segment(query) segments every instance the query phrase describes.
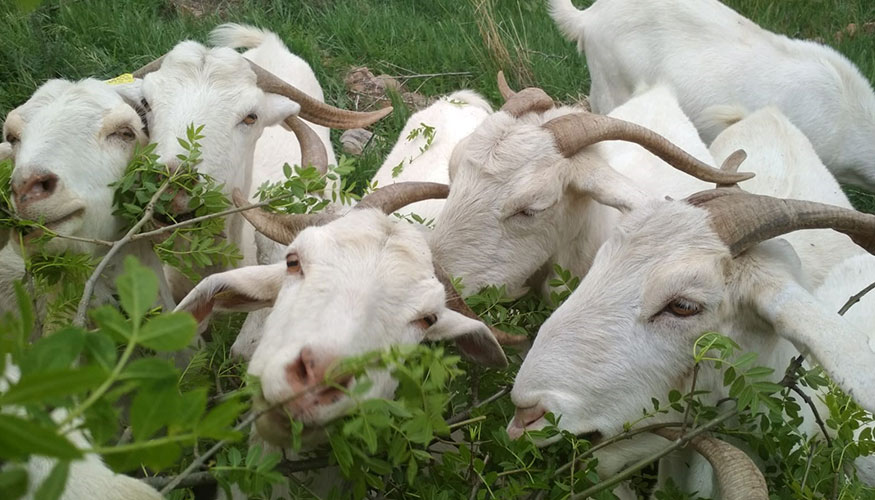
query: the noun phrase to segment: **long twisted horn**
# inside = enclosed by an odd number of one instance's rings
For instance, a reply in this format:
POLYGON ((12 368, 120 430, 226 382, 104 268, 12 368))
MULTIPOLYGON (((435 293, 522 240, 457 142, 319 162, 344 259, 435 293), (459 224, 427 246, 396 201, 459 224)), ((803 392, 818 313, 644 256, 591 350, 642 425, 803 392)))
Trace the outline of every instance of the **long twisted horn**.
MULTIPOLYGON (((331 128, 346 129, 367 127, 391 113, 394 108, 388 107, 372 112, 358 112, 340 109, 329 105, 312 97, 288 83, 251 61, 247 60, 257 79, 257 84, 263 91, 282 95, 298 103, 301 108, 300 117, 308 121, 331 128)), ((161 56, 132 73, 137 78, 142 78, 146 75, 159 69, 165 57, 161 56)))
MULTIPOLYGON (((728 443, 709 436, 701 435, 692 439, 690 443, 696 451, 709 461, 715 473, 722 498, 726 500, 767 500, 769 496, 767 485, 761 471, 755 465, 748 455, 728 443)), ((681 437, 681 432, 675 429, 663 428, 652 431, 656 434, 669 440, 675 441, 681 437)))
POLYGON ((313 166, 323 175, 327 172, 328 164, 327 152, 323 143, 317 134, 305 123, 295 116, 290 116, 284 121, 295 135, 300 145, 301 155, 301 167, 313 166))
POLYGON ((875 254, 875 216, 844 208, 814 202, 770 197, 748 193, 740 190, 723 188, 699 192, 687 198, 686 203, 707 209, 710 213, 711 224, 723 242, 729 246, 732 255, 736 256, 760 242, 794 231, 804 229, 831 229, 846 234, 858 245, 870 253, 875 254))
POLYGON ((687 153, 664 137, 642 126, 611 117, 588 113, 575 113, 554 118, 542 126, 551 132, 558 148, 564 157, 571 157, 584 148, 601 141, 620 140, 638 144, 679 170, 705 181, 723 184, 733 184, 754 177, 753 173, 737 173, 719 170, 704 163, 687 153))

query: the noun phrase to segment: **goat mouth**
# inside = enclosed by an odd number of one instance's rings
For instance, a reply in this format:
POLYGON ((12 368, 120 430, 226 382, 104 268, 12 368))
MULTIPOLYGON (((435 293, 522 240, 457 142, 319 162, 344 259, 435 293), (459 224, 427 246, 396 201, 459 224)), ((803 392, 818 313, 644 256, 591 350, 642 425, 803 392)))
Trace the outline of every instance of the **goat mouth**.
MULTIPOLYGON (((46 220, 41 224, 49 230, 54 231, 61 226, 68 222, 84 215, 85 209, 84 207, 79 207, 69 212, 65 215, 50 220, 46 220)), ((30 241, 40 236, 45 232, 42 229, 36 228, 27 233, 24 237, 25 242, 30 241)))

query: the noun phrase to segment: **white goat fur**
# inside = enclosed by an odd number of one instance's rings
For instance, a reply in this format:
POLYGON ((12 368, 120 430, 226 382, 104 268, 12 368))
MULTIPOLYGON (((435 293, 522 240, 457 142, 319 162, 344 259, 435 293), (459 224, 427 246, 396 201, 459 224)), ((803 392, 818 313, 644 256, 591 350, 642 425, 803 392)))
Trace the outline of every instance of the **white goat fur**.
MULTIPOLYGON (((706 210, 677 201, 654 200, 630 212, 599 251, 592 266, 575 292, 542 326, 518 374, 511 395, 517 408, 539 407, 562 416, 559 426, 577 434, 598 431, 607 437, 623 430, 623 423, 637 419, 652 397, 665 397, 671 388, 689 388, 693 361, 689 347, 703 331, 718 331, 733 338, 741 347, 740 352, 758 352, 757 364, 775 368, 775 380, 780 379, 791 357, 799 353, 795 345, 810 352, 840 386, 868 410, 875 410, 875 383, 871 370, 875 355, 867 330, 872 326, 854 315, 842 319, 835 313, 860 284, 875 279, 871 256, 853 256, 865 253, 841 234, 835 242, 814 231, 791 233, 785 239, 766 242, 733 259, 708 222, 706 210), (679 298, 701 305, 701 313, 685 317, 673 315, 666 305, 679 298), (846 278, 858 270, 857 259, 867 259, 869 276, 849 284, 846 278), (842 262, 833 262, 831 252, 851 256, 842 262), (623 398, 605 398, 605 394, 624 394, 623 398), (817 297, 808 292, 818 284, 817 297)), ((809 167, 819 162, 802 134, 775 110, 766 108, 726 130, 715 143, 716 148, 734 149, 735 141, 745 141, 749 158, 742 168, 765 161, 763 167, 788 174, 784 182, 764 182, 787 197, 841 198, 825 168, 802 184, 800 163, 809 167)), ((660 480, 670 477, 686 491, 698 490, 699 495, 710 496, 714 485, 708 468, 701 458, 686 451, 661 463, 660 480)), ((664 446, 664 440, 647 434, 598 454, 600 473, 607 474, 664 446)), ((719 370, 704 364, 698 376, 697 389, 712 391, 705 399, 710 405, 728 394, 719 370)), ((806 404, 799 400, 805 420, 800 430, 811 437, 819 431, 806 404)), ((875 483, 869 457, 858 459, 858 472, 867 483, 875 483)), ((675 420, 680 416, 672 413, 648 419, 645 424, 675 420)), ((543 418, 527 427, 532 430, 543 426, 543 418)))
MULTIPOLYGON (((437 257, 449 274, 462 278, 465 293, 470 294, 487 285, 506 285, 510 295, 524 294, 529 278, 557 263, 579 276, 586 273, 597 250, 618 220, 620 213, 581 193, 579 176, 584 170, 599 169, 612 181, 601 196, 608 199, 634 192, 678 196, 706 188, 706 184, 671 167, 638 145, 615 141, 597 144, 566 160, 555 147, 552 135, 539 125, 559 116, 580 111, 569 107, 561 107, 539 114, 529 113, 517 119, 505 112, 495 112, 455 148, 450 164, 451 189, 430 241, 437 257), (615 170, 604 168, 605 161, 615 170)), ((637 95, 610 115, 640 124, 661 134, 703 162, 714 165, 711 156, 669 89, 659 86, 637 95)))
POLYGON ((585 53, 592 82, 590 98, 594 111, 605 113, 627 100, 638 86, 659 83, 670 84, 676 91, 682 107, 695 123, 706 143, 712 141, 723 127, 739 119, 746 109, 754 110, 771 105, 776 106, 808 136, 819 156, 840 181, 861 185, 875 191, 875 96, 871 84, 849 60, 831 48, 816 42, 792 39, 763 29, 716 0, 689 1, 685 0, 599 0, 582 12, 568 0, 550 0, 551 14, 565 36, 578 43, 579 50, 585 53))
MULTIPOLYGON (((47 227, 61 234, 112 241, 121 237, 122 219, 112 215, 112 189, 108 185, 119 180, 132 156, 134 145, 146 143, 145 130, 139 115, 125 100, 123 94, 130 90, 122 86, 112 86, 93 79, 78 81, 51 80, 42 85, 29 100, 8 114, 4 124, 4 138, 15 138, 14 144, 4 143, 14 163, 12 183, 21 182, 34 175, 53 174, 59 178, 53 195, 16 209, 19 215, 25 219, 44 220, 47 227), (117 133, 129 129, 136 137, 127 140, 117 133)), ((114 279, 120 271, 122 261, 126 255, 134 255, 161 275, 161 264, 148 241, 131 242, 118 253, 95 287, 97 302, 111 299, 114 279)), ((0 272, 1 288, 11 290, 9 278, 18 279, 23 275, 23 263, 18 255, 12 256, 19 247, 14 239, 2 250, 3 264, 0 272)), ((106 247, 56 237, 44 247, 51 253, 72 252, 89 253, 99 257, 105 253, 106 247)), ((160 280, 164 305, 172 307, 173 303, 167 283, 160 280)))
MULTIPOLYGON (((317 359, 332 359, 353 356, 399 344, 413 344, 428 340, 454 339, 465 336, 484 340, 478 349, 500 349, 485 324, 446 308, 444 288, 434 275, 431 253, 421 230, 403 221, 396 222, 374 209, 356 210, 324 226, 305 228, 287 248, 288 254, 296 253, 301 271, 288 271, 285 262, 242 268, 212 275, 203 280, 178 306, 179 310, 200 311, 205 306, 249 310, 273 306, 265 324, 263 335, 248 365, 248 373, 260 377, 264 401, 269 404, 289 399, 295 393, 287 379, 287 368, 300 358, 302 349, 309 348, 317 359), (436 314, 436 322, 424 329, 421 318, 436 314)), ((350 409, 354 404, 345 395, 336 401, 318 405, 294 416, 305 424, 305 432, 317 429, 350 409)), ((287 431, 268 415, 256 422, 259 432, 265 439, 282 445, 287 443, 287 431)), ((387 373, 373 372, 368 374, 374 385, 364 397, 392 397, 396 384, 387 373)))
MULTIPOLYGON (((449 180, 449 163, 451 154, 458 143, 476 129, 482 121, 492 113, 492 108, 481 95, 469 90, 464 90, 442 97, 429 106, 411 115, 401 132, 395 145, 373 178, 379 188, 396 182, 417 181, 425 181, 447 184, 449 180), (434 127, 434 135, 431 145, 424 151, 427 141, 422 132, 412 140, 408 139, 410 132, 424 125, 434 127), (395 178, 392 174, 394 169, 403 163, 402 171, 395 178)), ((444 205, 445 200, 426 200, 412 204, 405 208, 405 212, 415 213, 426 220, 435 219, 444 205)))
MULTIPOLYGON (((99 455, 87 454, 81 459, 71 462, 66 485, 59 500, 159 500, 163 498, 155 489, 140 481, 122 474, 116 474, 105 465, 99 455)), ((26 464, 28 476, 28 487, 23 499, 32 500, 37 489, 47 477, 56 463, 56 459, 32 455, 26 464)), ((7 361, 4 375, 0 380, 0 394, 8 389, 10 383, 16 383, 20 377, 20 368, 11 362, 11 357, 7 356, 7 361)), ((66 434, 67 438, 80 449, 89 449, 91 445, 83 431, 75 430, 66 434)), ((66 410, 57 408, 52 414, 52 418, 57 421, 66 418, 66 410)))

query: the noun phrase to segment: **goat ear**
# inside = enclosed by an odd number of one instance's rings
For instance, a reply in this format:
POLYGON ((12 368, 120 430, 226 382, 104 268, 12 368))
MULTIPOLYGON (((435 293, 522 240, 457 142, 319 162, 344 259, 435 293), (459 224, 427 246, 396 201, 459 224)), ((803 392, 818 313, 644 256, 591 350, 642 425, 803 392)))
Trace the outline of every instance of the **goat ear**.
POLYGON ((502 368, 507 366, 507 360, 499 344, 489 329, 484 323, 467 317, 455 311, 447 309, 440 313, 436 322, 426 331, 426 338, 433 341, 438 340, 454 340, 462 354, 474 361, 485 366, 502 368))
POLYGON ((789 279, 779 283, 772 282, 771 286, 764 286, 754 299, 759 314, 771 324, 777 334, 791 341, 803 353, 807 352, 820 364, 838 386, 856 400, 861 407, 870 412, 875 411, 875 360, 875 352, 867 334, 838 314, 832 305, 828 306, 819 301, 795 280, 789 279))
POLYGON ((237 311, 252 311, 272 306, 281 288, 286 268, 285 262, 277 264, 245 267, 211 275, 200 282, 180 303, 175 310, 190 312, 200 324, 207 319, 214 310, 237 311))
POLYGON ((644 204, 651 197, 639 188, 632 180, 616 171, 606 162, 594 154, 579 154, 574 157, 567 159, 565 164, 567 185, 579 193, 589 196, 599 203, 615 208, 625 213, 644 204))
POLYGON ((126 103, 135 109, 140 109, 142 106, 143 95, 142 88, 142 79, 135 79, 128 83, 119 83, 110 85, 110 88, 116 92, 126 103))
POLYGON ((278 94, 269 93, 265 93, 263 103, 259 112, 259 119, 265 127, 275 125, 280 123, 290 116, 297 116, 300 111, 300 106, 298 103, 278 94))

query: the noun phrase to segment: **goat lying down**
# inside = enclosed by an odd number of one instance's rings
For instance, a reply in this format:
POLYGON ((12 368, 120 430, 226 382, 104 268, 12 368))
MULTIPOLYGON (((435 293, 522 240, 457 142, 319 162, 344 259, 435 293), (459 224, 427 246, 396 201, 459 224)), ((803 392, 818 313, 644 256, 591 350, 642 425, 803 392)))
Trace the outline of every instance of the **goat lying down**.
MULTIPOLYGON (((838 231, 868 252, 875 252, 875 217, 844 208, 807 201, 780 199, 725 187, 697 193, 682 200, 666 200, 652 196, 642 203, 636 191, 629 198, 637 202, 599 250, 590 269, 570 298, 543 324, 515 380, 511 396, 518 409, 507 431, 513 436, 545 426, 545 412, 561 415, 559 427, 595 440, 621 432, 624 422, 636 420, 653 396, 666 395, 672 388, 690 387, 693 361, 689 348, 704 331, 718 331, 733 338, 744 352, 758 352, 758 363, 773 368, 779 379, 791 358, 802 353, 821 365, 837 384, 868 411, 875 410, 875 377, 870 367, 875 363, 875 346, 861 325, 835 314, 841 304, 823 302, 836 278, 830 277, 861 257, 853 256, 824 270, 817 251, 772 239, 799 229, 819 228, 838 231), (809 271, 821 272, 820 288, 814 296, 809 271), (621 400, 604 395, 624 393, 621 400)), ((660 480, 670 477, 684 490, 708 496, 718 492, 725 498, 766 498, 765 485, 731 491, 716 463, 714 476, 699 457, 683 452, 660 463, 660 480)), ((640 435, 621 446, 598 452, 600 474, 612 474, 624 464, 642 458, 665 445, 660 436, 640 435)), ((719 369, 704 365, 698 375, 697 389, 711 391, 704 398, 709 405, 728 395, 719 369)), ((857 459, 858 472, 868 484, 875 484, 871 456, 857 459)), ((819 431, 807 406, 800 401, 804 416, 803 432, 811 437, 819 431)), ((647 420, 647 424, 676 420, 680 415, 660 415, 647 420)), ((591 189, 598 192, 609 179, 594 179, 591 189)), ((598 137, 601 131, 594 127, 576 134, 598 137)), ((608 203, 620 209, 629 205, 629 199, 608 203)), ((725 164, 737 167, 738 156, 725 164)), ((768 109, 762 116, 776 116, 768 109)), ((559 144, 568 137, 556 137, 559 144)))
POLYGON ((676 92, 682 108, 695 124, 705 142, 710 143, 723 128, 743 117, 747 112, 774 105, 808 136, 821 159, 841 182, 861 185, 875 192, 875 96, 871 84, 849 60, 831 48, 816 42, 793 39, 767 31, 716 0, 689 1, 685 0, 599 0, 581 12, 568 0, 550 0, 550 11, 561 32, 585 53, 592 83, 590 98, 594 112, 606 113, 629 99, 639 87, 662 83, 670 85, 676 92))

